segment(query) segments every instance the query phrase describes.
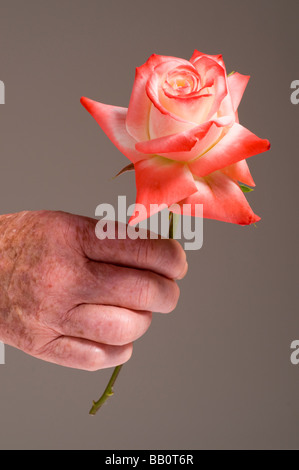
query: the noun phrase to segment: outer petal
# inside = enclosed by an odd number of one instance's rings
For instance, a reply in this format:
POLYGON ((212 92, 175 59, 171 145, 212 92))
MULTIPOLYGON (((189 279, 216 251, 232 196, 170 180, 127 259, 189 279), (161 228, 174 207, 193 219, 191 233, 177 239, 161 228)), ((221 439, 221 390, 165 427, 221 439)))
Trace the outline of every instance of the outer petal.
POLYGON ((208 121, 188 131, 159 138, 148 141, 136 143, 136 149, 141 152, 148 154, 156 154, 173 160, 184 161, 189 161, 197 157, 215 143, 224 128, 232 124, 232 117, 223 117, 215 120, 208 121))
POLYGON ((146 93, 146 84, 154 69, 157 65, 174 58, 153 54, 147 61, 146 63, 136 69, 136 74, 128 110, 126 123, 129 134, 138 141, 149 140, 148 127, 148 122, 151 104, 151 102, 146 93))
POLYGON ((211 173, 257 154, 267 151, 270 147, 269 141, 265 139, 261 139, 251 132, 236 122, 226 135, 213 147, 205 154, 190 164, 190 170, 194 175, 202 177, 211 173))
POLYGON ((193 122, 189 122, 179 121, 168 115, 161 113, 155 106, 151 105, 150 111, 149 124, 149 133, 150 139, 154 139, 186 131, 188 131, 197 126, 197 123, 193 122))
POLYGON ((233 105, 235 111, 237 110, 245 90, 247 85, 250 78, 250 76, 243 75, 236 72, 232 75, 228 77, 228 85, 233 105))
POLYGON ((109 105, 107 105, 82 97, 81 99, 81 103, 94 118, 109 138, 122 153, 134 163, 138 162, 138 161, 148 157, 141 153, 135 150, 135 146, 136 142, 128 133, 126 129, 126 123, 127 109, 109 105))
POLYGON ((223 56, 221 54, 217 55, 203 54, 205 53, 200 52, 197 50, 195 50, 190 60, 191 63, 193 63, 198 59, 201 57, 207 57, 212 59, 222 66, 225 70, 225 65, 223 60, 223 56))
POLYGON ((221 170, 222 172, 231 178, 235 180, 250 186, 254 187, 255 185, 254 181, 252 177, 246 161, 247 160, 242 160, 221 170))
POLYGON ((213 85, 211 88, 211 91, 214 95, 208 115, 206 117, 207 120, 214 116, 214 114, 218 112, 221 103, 227 94, 228 92, 227 85, 226 72, 222 65, 212 58, 207 56, 203 56, 194 60, 193 64, 202 79, 203 78, 204 82, 211 83, 212 81, 213 85))
POLYGON ((234 121, 237 122, 239 121, 236 118, 236 113, 233 105, 232 98, 229 91, 228 83, 228 79, 226 76, 226 84, 228 92, 221 102, 217 115, 219 117, 225 116, 229 116, 234 117, 234 121))
MULTIPOLYGON (((146 209, 148 218, 149 217, 160 210, 149 206, 155 204, 169 206, 197 191, 194 180, 187 166, 183 164, 174 162, 158 157, 153 157, 151 159, 139 162, 135 166, 135 170, 137 193, 136 203, 144 205, 146 209)), ((129 223, 134 224, 138 223, 147 217, 134 214, 131 218, 129 223)))
MULTIPOLYGON (((180 202, 180 207, 184 204, 191 204, 191 211, 189 215, 194 215, 194 204, 203 204, 203 217, 243 225, 248 225, 257 221, 261 218, 254 214, 238 184, 227 176, 220 172, 216 172, 205 178, 200 178, 196 179, 197 192, 190 196, 180 202)), ((183 213, 187 215, 186 208, 183 213)))

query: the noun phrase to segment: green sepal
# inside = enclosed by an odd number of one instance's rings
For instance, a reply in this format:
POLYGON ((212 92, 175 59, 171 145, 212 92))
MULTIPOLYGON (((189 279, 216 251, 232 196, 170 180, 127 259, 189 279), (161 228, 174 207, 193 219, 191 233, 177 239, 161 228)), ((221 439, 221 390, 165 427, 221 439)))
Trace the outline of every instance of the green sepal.
POLYGON ((239 186, 240 188, 243 192, 244 193, 252 192, 253 190, 254 189, 243 184, 240 184, 239 182, 239 186))
POLYGON ((125 173, 126 172, 135 170, 134 169, 134 164, 132 163, 130 164, 125 167, 117 174, 112 178, 114 179, 121 175, 125 173))

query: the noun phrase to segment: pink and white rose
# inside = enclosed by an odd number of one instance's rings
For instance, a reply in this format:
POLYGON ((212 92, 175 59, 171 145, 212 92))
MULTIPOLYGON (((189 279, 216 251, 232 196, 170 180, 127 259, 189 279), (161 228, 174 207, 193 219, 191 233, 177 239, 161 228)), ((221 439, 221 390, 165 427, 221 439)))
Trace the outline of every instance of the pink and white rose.
MULTIPOLYGON (((237 110, 250 77, 237 73, 227 76, 225 65, 221 55, 208 55, 195 51, 190 60, 158 55, 152 55, 145 64, 138 68, 128 109, 104 104, 82 97, 81 102, 99 124, 107 135, 120 151, 134 164, 137 190, 136 203, 144 205, 147 209, 147 217, 152 216, 151 204, 166 204, 170 210, 175 210, 175 205, 191 204, 190 215, 194 215, 195 204, 203 204, 203 216, 208 218, 245 225, 261 220, 252 210, 238 183, 255 186, 246 162, 247 158, 268 150, 270 145, 268 140, 261 139, 244 127, 239 123, 237 110)), ((141 215, 132 216, 131 223, 141 222, 141 215)))

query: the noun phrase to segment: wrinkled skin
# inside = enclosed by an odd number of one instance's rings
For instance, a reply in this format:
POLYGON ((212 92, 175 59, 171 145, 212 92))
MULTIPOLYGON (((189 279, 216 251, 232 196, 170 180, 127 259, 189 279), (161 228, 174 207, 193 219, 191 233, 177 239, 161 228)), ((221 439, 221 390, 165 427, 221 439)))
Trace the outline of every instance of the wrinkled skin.
POLYGON ((95 370, 114 366, 126 362, 132 355, 132 343, 146 332, 150 325, 153 311, 167 313, 175 308, 179 295, 179 288, 174 280, 181 279, 187 271, 186 257, 178 242, 171 240, 98 240, 95 235, 96 220, 60 212, 39 211, 0 216, 0 340, 38 358, 65 366, 88 370, 95 370))

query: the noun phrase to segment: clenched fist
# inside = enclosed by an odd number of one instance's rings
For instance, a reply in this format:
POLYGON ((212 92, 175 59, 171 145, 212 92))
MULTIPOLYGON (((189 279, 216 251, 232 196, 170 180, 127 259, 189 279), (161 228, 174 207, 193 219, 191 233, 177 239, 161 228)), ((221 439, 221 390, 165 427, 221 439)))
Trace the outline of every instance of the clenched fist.
POLYGON ((132 343, 146 332, 151 322, 152 312, 168 313, 175 308, 179 295, 179 289, 175 281, 186 275, 187 267, 185 253, 176 240, 152 239, 98 240, 95 234, 96 220, 61 212, 37 211, 0 216, 0 340, 38 358, 65 366, 88 370, 94 370, 115 366, 126 362, 132 355, 132 343))

